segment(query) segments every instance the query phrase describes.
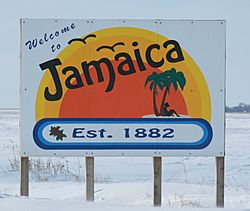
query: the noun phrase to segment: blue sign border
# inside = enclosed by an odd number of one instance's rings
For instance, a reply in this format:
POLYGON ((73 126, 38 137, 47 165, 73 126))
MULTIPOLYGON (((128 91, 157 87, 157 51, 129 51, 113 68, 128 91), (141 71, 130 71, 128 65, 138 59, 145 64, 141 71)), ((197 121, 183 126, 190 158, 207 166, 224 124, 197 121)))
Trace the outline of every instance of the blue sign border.
POLYGON ((213 131, 211 125, 206 120, 199 118, 46 118, 37 122, 33 130, 33 137, 36 144, 41 148, 47 150, 182 150, 191 149, 196 150, 203 149, 209 145, 212 139, 213 135, 213 131), (203 137, 199 140, 195 142, 190 143, 184 142, 173 143, 151 142, 144 143, 140 142, 126 143, 117 142, 99 143, 98 142, 78 143, 70 142, 72 143, 59 142, 55 143, 49 142, 42 136, 42 131, 47 125, 52 124, 82 124, 80 123, 97 124, 135 124, 139 125, 140 123, 147 124, 194 124, 202 128, 204 133, 203 137))

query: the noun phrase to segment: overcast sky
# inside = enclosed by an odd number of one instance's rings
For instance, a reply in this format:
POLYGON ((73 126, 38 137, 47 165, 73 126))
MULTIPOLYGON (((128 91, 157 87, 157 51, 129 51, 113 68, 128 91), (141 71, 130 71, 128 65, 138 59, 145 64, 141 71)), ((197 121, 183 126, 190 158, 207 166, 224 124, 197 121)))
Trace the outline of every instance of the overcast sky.
POLYGON ((87 1, 83 0, 72 0, 68 1, 58 0, 42 0, 38 1, 32 0, 0 0, 0 6, 1 10, 0 15, 0 40, 1 44, 0 57, 0 66, 1 70, 0 83, 0 108, 4 108, 8 107, 15 108, 19 108, 19 48, 20 44, 19 21, 20 18, 55 18, 88 19, 92 18, 97 19, 115 19, 119 18, 134 19, 223 19, 227 20, 227 71, 226 84, 227 91, 226 104, 231 106, 243 102, 250 104, 250 66, 249 68, 250 56, 249 52, 250 46, 250 0, 152 0, 126 0, 122 1, 116 0, 107 0, 103 1, 91 0, 87 1))

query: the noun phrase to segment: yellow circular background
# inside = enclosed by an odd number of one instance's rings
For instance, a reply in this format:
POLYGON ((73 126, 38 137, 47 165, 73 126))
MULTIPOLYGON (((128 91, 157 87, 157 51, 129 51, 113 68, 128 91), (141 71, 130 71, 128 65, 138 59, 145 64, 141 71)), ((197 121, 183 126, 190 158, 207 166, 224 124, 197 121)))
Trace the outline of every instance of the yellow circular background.
MULTIPOLYGON (((145 62, 145 56, 146 47, 152 44, 159 44, 162 48, 159 50, 153 50, 151 55, 153 59, 158 60, 165 57, 166 53, 166 49, 162 47, 162 44, 168 40, 167 38, 154 32, 138 28, 119 27, 115 28, 108 28, 91 33, 96 35, 96 38, 89 38, 86 45, 84 45, 80 42, 73 42, 61 51, 57 56, 61 61, 62 65, 58 67, 58 73, 61 81, 64 81, 68 75, 63 75, 61 70, 67 66, 74 65, 77 69, 81 70, 81 62, 83 62, 83 54, 84 56, 84 61, 88 62, 103 58, 103 51, 96 51, 97 48, 103 45, 107 45, 111 46, 115 43, 123 41, 126 47, 122 46, 116 46, 116 52, 124 51, 124 48, 134 61, 135 60, 134 53, 134 47, 130 44, 135 40, 139 43, 138 47, 141 53, 143 61, 145 62)), ((163 65, 159 69, 163 71, 173 68, 184 73, 187 82, 185 88, 182 93, 186 104, 189 117, 202 118, 210 122, 211 116, 211 107, 210 96, 207 84, 201 70, 199 68, 195 61, 191 58, 183 48, 182 50, 185 61, 174 63, 170 63, 165 60, 163 65)), ((36 104, 36 119, 37 121, 43 118, 55 118, 59 117, 59 112, 63 97, 57 101, 47 101, 44 97, 44 91, 47 86, 50 90, 55 91, 54 83, 49 72, 47 70, 42 78, 37 95, 36 104)), ((105 51, 105 57, 113 60, 115 54, 111 51, 105 51)), ((63 82, 63 94, 68 89, 63 82)))

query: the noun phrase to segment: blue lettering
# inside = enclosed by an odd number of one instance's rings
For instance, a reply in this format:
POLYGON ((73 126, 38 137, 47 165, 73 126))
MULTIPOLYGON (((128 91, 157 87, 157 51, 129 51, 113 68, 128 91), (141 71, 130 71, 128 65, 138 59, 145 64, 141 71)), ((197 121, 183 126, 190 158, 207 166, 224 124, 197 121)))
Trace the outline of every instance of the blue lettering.
POLYGON ((93 138, 97 137, 96 131, 97 132, 96 130, 90 130, 88 131, 87 132, 87 137, 89 138, 93 138))
MULTIPOLYGON (((36 38, 32 40, 28 40, 25 44, 25 46, 28 46, 28 49, 31 50, 33 48, 35 48, 39 45, 37 44, 42 45, 47 42, 54 39, 54 38, 59 37, 59 36, 64 34, 76 28, 76 24, 74 23, 71 24, 71 25, 63 27, 61 30, 57 30, 54 32, 49 34, 49 36, 47 32, 46 32, 41 39, 37 38, 39 39, 36 38)), ((56 48, 59 49, 60 49, 61 46, 57 45, 56 48)), ((54 47, 52 47, 52 51, 54 52, 54 47)))
POLYGON ((28 46, 28 47, 31 51, 32 47, 35 48, 37 45, 37 39, 33 39, 35 40, 32 40, 32 43, 30 40, 25 43, 25 46, 29 45, 28 46))
POLYGON ((54 35, 52 34, 51 33, 49 37, 51 40, 54 39, 54 35))
POLYGON ((61 31, 61 33, 65 33, 69 31, 70 30, 69 27, 64 27, 61 31))
POLYGON ((73 22, 71 25, 71 29, 74 29, 76 26, 73 22))
POLYGON ((40 39, 39 42, 40 46, 41 45, 44 43, 42 39, 40 39))
POLYGON ((46 34, 45 32, 44 37, 45 42, 48 42, 49 38, 48 40, 47 33, 46 34))
POLYGON ((85 136, 83 134, 83 130, 84 132, 85 128, 74 128, 72 136, 74 137, 72 138, 85 138, 85 136))

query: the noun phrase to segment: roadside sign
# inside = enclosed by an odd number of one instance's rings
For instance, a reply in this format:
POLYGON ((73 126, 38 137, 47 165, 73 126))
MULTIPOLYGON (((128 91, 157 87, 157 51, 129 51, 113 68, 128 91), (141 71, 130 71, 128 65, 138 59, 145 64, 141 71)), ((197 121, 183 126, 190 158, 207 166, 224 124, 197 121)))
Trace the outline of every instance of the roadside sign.
POLYGON ((21 19, 21 143, 20 152, 21 156, 224 156, 224 123, 225 89, 225 21, 217 20, 206 21, 190 20, 103 20, 39 19, 21 19))

